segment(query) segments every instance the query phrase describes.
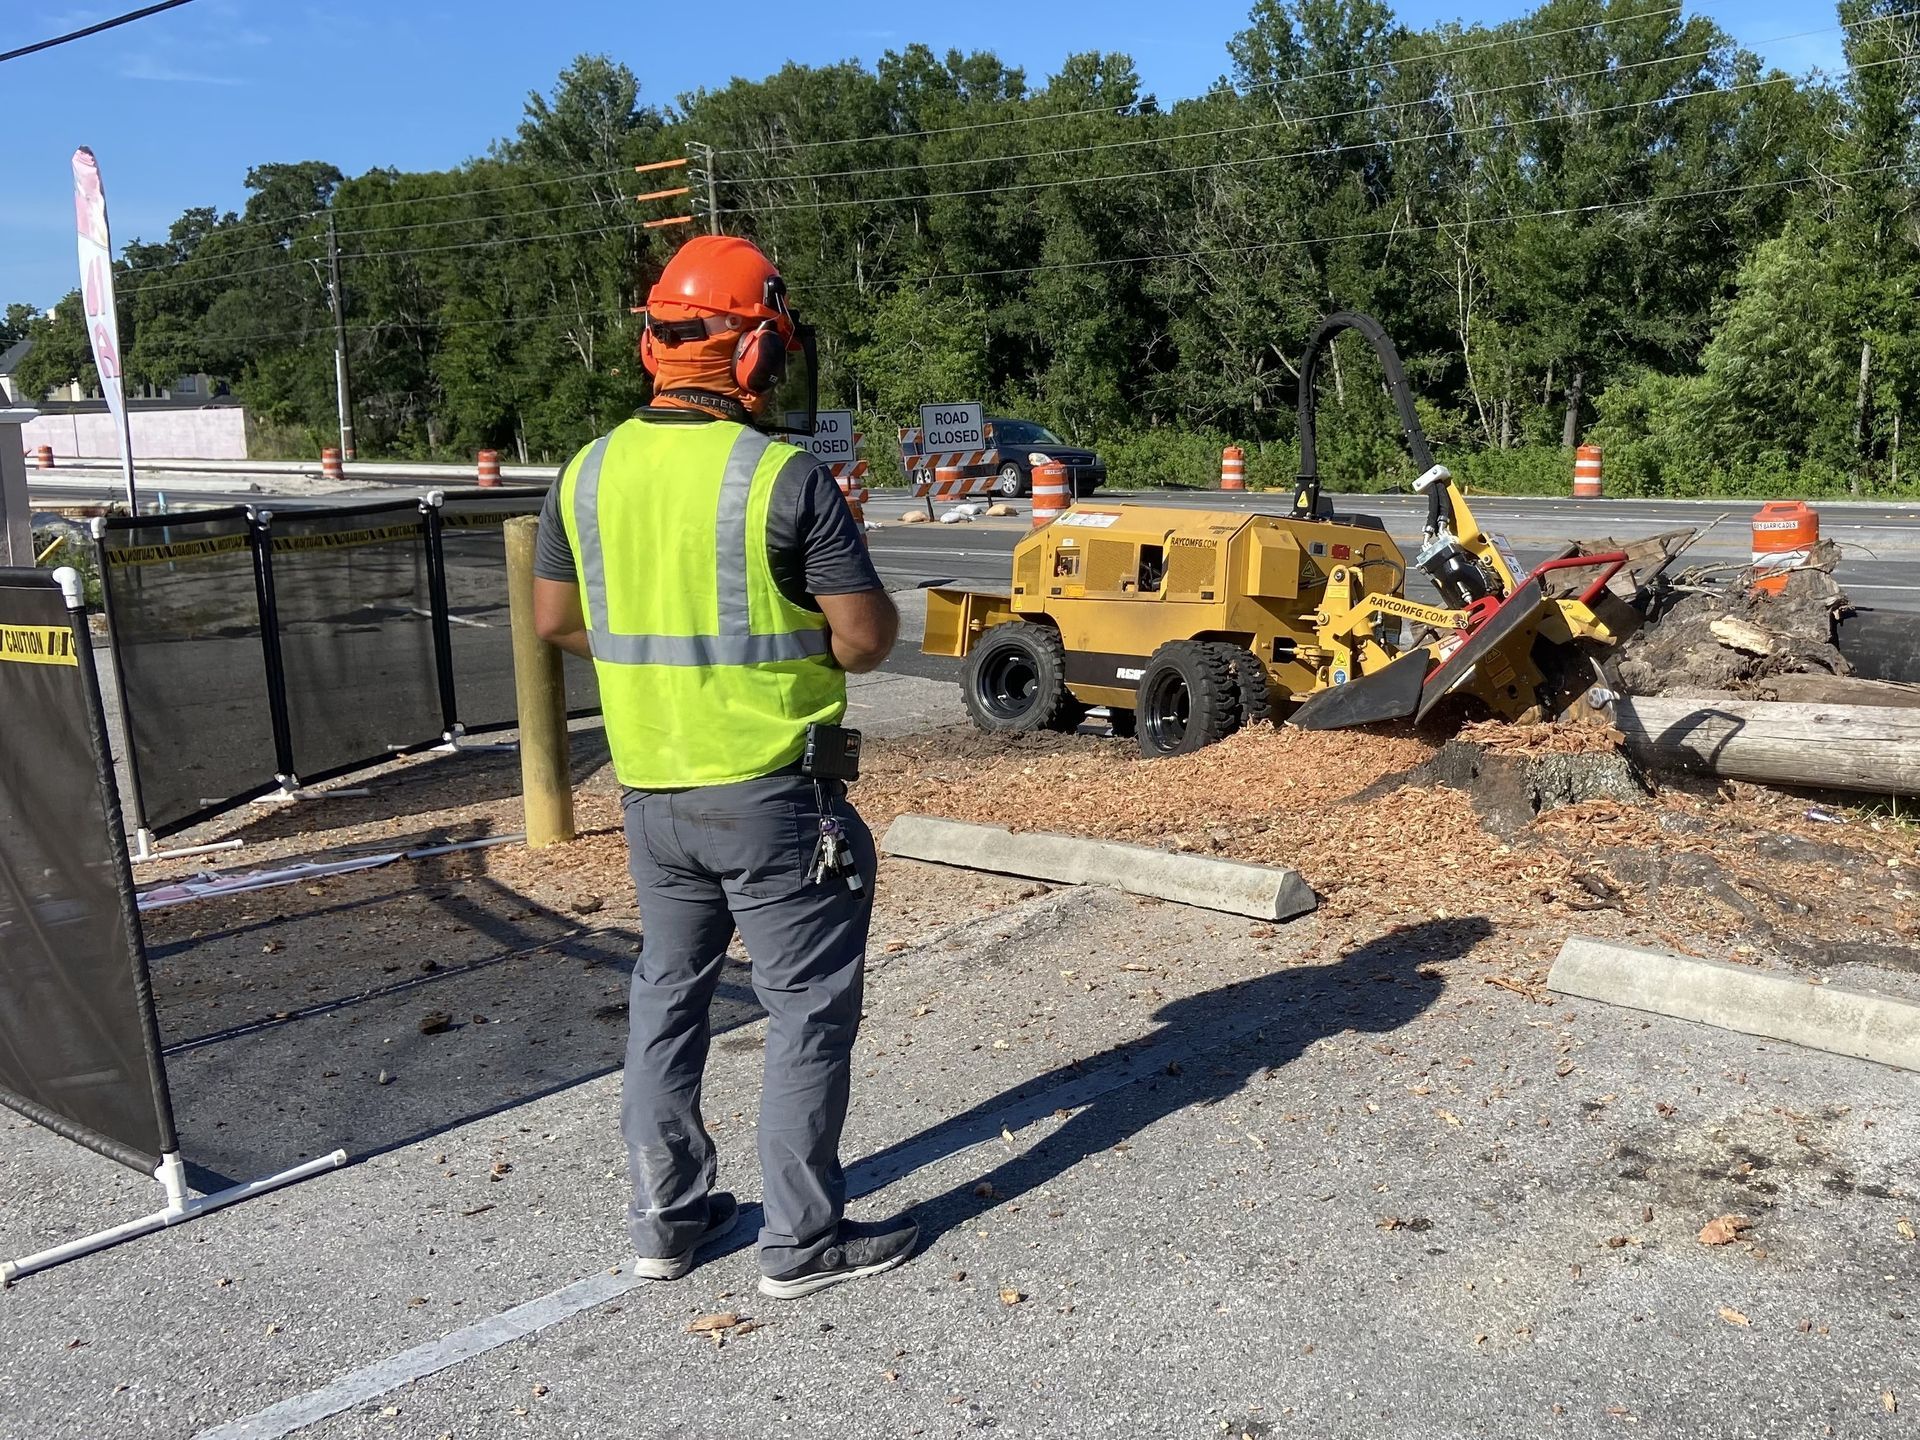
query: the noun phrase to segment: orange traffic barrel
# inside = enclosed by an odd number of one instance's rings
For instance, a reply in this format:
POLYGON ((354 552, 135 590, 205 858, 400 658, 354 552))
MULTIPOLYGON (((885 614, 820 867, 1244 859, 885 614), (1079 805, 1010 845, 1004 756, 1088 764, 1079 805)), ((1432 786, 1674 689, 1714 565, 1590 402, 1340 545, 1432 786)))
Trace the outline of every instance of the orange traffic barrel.
POLYGON ((36 467, 43 470, 54 468, 54 459, 53 448, 49 445, 44 444, 37 447, 35 453, 36 467))
POLYGON ((337 480, 345 478, 339 449, 331 447, 323 448, 321 459, 323 476, 328 479, 337 480))
POLYGON ((484 487, 494 487, 500 485, 501 481, 500 455, 496 450, 484 449, 477 452, 477 485, 484 487))
POLYGON ((1807 564, 1820 537, 1818 511, 1802 501, 1767 502, 1754 517, 1752 523, 1752 564, 1759 577, 1755 588, 1777 593, 1784 589, 1790 572, 1807 564))
POLYGON ((1042 456, 1035 456, 1031 467, 1031 523, 1034 528, 1039 528, 1058 518, 1071 502, 1066 467, 1064 463, 1042 456))
POLYGON ((1239 491, 1245 489, 1245 458, 1243 448, 1236 446, 1229 446, 1222 451, 1220 489, 1224 491, 1239 491))
POLYGON ((1598 446, 1584 445, 1577 448, 1573 489, 1574 498, 1601 498, 1603 493, 1602 480, 1602 452, 1598 446))
POLYGON ((960 498, 966 475, 965 468, 954 466, 940 466, 934 470, 934 489, 932 498, 943 503, 960 498))

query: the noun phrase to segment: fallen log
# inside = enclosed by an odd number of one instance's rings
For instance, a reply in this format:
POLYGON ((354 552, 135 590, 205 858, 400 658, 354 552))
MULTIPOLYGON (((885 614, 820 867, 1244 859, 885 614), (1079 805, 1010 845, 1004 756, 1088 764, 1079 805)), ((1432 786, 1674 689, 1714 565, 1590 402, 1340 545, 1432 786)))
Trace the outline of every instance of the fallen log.
POLYGON ((1920 684, 1915 684, 1820 674, 1796 674, 1788 673, 1750 682, 1747 698, 1785 702, 1799 705, 1858 706, 1920 708, 1920 684))
POLYGON ((1614 725, 1624 735, 1627 752, 1649 768, 1681 769, 1745 781, 1819 789, 1842 789, 1884 794, 1920 794, 1920 710, 1880 706, 1798 704, 1750 700, 1702 701, 1661 697, 1628 696, 1614 703, 1614 725))

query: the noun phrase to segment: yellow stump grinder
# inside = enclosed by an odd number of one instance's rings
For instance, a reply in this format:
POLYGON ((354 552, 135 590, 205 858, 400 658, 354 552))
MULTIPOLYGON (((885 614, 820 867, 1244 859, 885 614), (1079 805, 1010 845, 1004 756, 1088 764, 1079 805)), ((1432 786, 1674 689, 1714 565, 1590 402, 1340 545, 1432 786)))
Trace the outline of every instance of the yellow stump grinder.
MULTIPOLYGON (((1639 617, 1607 589, 1630 559, 1626 552, 1581 553, 1579 547, 1524 572, 1501 539, 1482 530, 1447 468, 1433 462, 1396 350, 1375 320, 1344 312, 1322 322, 1300 362, 1300 477, 1290 514, 1102 503, 1078 503, 1018 544, 1009 590, 930 589, 924 652, 961 658, 964 701, 977 727, 998 732, 1077 729, 1093 707, 1107 707, 1115 734, 1135 734, 1146 756, 1185 753, 1224 737, 1245 722, 1283 716, 1302 728, 1325 729, 1428 716, 1453 696, 1507 718, 1552 712, 1594 684, 1595 662, 1639 617), (1315 377, 1327 346, 1343 329, 1357 330, 1378 353, 1428 508, 1423 540, 1412 562, 1432 581, 1442 603, 1423 604, 1406 596, 1407 560, 1377 517, 1335 514, 1320 492, 1315 451, 1315 377)), ((1667 552, 1659 547, 1650 565, 1636 560, 1631 580, 1642 586, 1665 566, 1667 552)))

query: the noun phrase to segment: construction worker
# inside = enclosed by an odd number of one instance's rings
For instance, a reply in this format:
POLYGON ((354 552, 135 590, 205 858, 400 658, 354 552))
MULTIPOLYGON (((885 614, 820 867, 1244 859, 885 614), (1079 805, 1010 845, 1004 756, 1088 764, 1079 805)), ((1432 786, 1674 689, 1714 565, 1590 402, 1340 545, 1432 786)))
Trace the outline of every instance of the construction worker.
POLYGON ((703 235, 676 252, 649 296, 640 354, 656 385, 651 404, 573 457, 541 514, 535 597, 536 629, 546 641, 594 661, 642 917, 644 945, 632 979, 622 1118, 634 1196, 628 1214, 637 1276, 670 1281, 688 1273, 698 1250, 726 1236, 738 1214, 733 1196, 715 1190, 716 1153, 700 1113, 711 1001, 733 933, 742 935, 768 1022, 758 1141, 764 1197, 759 1246, 762 1293, 789 1299, 903 1263, 918 1238, 911 1218, 870 1225, 844 1219, 845 1181, 839 1155, 871 911, 875 847, 837 777, 858 737, 837 727, 846 707, 846 674, 874 670, 895 643, 899 619, 830 473, 806 452, 764 433, 783 419, 772 398, 799 356, 811 408, 812 333, 794 319, 777 268, 746 239, 703 235))

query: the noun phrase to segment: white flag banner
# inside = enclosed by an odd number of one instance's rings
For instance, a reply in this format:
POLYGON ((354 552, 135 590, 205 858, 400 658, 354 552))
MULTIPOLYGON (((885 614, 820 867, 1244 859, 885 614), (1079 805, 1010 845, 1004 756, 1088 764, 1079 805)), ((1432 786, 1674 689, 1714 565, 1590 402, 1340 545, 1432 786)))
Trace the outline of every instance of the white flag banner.
POLYGON ((109 230, 103 184, 94 152, 83 146, 74 153, 72 165, 81 291, 90 342, 103 393, 120 433, 122 469, 127 484, 129 507, 135 506, 130 433, 125 404, 109 230))

